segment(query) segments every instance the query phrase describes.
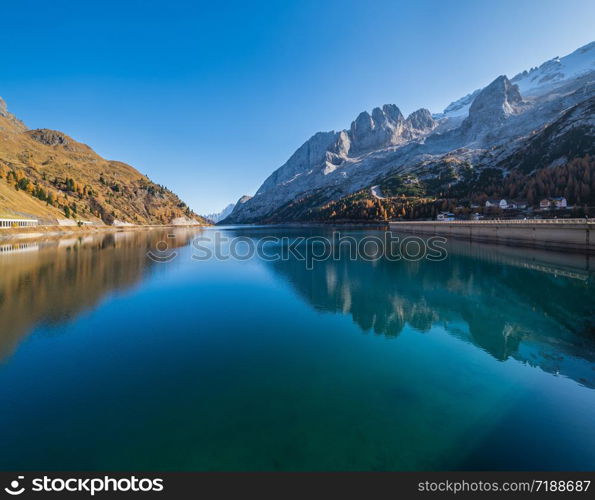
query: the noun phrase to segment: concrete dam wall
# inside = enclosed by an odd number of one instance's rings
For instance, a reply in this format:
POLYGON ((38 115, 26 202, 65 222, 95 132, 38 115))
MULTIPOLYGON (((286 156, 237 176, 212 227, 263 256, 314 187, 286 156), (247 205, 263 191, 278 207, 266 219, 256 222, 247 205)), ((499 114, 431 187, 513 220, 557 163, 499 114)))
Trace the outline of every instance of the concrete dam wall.
POLYGON ((493 242, 510 245, 558 249, 565 249, 595 254, 595 219, 556 219, 552 220, 516 220, 500 221, 496 220, 480 221, 413 221, 393 222, 389 223, 390 229, 396 232, 404 232, 422 235, 434 235, 471 240, 493 242))

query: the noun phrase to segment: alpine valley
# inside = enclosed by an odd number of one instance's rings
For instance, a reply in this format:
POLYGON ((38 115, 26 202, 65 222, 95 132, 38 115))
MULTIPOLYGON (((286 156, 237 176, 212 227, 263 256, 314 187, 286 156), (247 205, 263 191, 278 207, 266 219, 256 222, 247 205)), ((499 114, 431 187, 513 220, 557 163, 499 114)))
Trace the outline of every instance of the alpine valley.
POLYGON ((428 109, 420 109, 405 117, 396 105, 388 104, 360 113, 347 130, 315 133, 279 168, 268 177, 253 197, 245 196, 240 199, 232 212, 222 223, 264 223, 406 219, 434 217, 439 210, 482 210, 487 199, 502 197, 525 200, 529 207, 538 207, 541 198, 563 196, 579 215, 585 215, 595 204, 595 91, 595 41, 562 58, 557 57, 511 78, 499 76, 489 84, 452 103, 441 113, 432 114, 428 109))

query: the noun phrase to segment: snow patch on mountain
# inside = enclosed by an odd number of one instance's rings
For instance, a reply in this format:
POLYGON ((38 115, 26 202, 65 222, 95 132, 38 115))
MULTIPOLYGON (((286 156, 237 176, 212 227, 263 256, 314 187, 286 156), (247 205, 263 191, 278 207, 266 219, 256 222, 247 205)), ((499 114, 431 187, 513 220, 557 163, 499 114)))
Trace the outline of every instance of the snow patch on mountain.
POLYGON ((235 203, 231 203, 225 207, 222 211, 215 213, 205 215, 201 216, 211 221, 217 223, 224 219, 231 214, 235 206, 235 203))
MULTIPOLYGON (((515 75, 510 81, 518 86, 520 93, 525 97, 542 94, 566 81, 570 81, 595 70, 595 42, 592 42, 561 58, 557 57, 545 62, 538 67, 531 68, 515 75)), ((482 89, 477 89, 471 93, 449 104, 442 113, 435 114, 434 118, 438 119, 447 118, 466 117, 473 101, 482 89)))
POLYGON ((562 82, 577 78, 590 72, 595 71, 595 42, 592 42, 561 58, 557 57, 545 62, 539 66, 515 75, 510 81, 518 86, 520 91, 524 95, 528 96, 543 93, 562 82))
POLYGON ((451 103, 446 107, 443 113, 434 115, 435 118, 442 118, 465 117, 468 115, 469 109, 472 103, 475 98, 479 93, 482 89, 478 89, 473 92, 463 97, 458 100, 451 103))

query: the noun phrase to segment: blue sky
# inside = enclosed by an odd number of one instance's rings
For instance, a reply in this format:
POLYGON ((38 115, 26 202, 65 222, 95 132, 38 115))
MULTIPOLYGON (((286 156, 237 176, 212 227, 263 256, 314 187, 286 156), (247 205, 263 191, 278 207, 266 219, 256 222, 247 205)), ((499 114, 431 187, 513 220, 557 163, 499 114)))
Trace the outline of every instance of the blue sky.
POLYGON ((265 178, 316 131, 346 128, 359 112, 386 103, 396 103, 405 114, 423 106, 438 112, 450 102, 504 74, 511 75, 592 41, 595 4, 592 0, 501 1, 496 2, 458 1, 258 1, 242 2, 158 1, 78 2, 21 0, 2 4, 0 93, 12 111, 30 127, 58 129, 89 145, 106 158, 124 161, 171 188, 200 213, 218 210, 245 194, 253 194, 265 178))

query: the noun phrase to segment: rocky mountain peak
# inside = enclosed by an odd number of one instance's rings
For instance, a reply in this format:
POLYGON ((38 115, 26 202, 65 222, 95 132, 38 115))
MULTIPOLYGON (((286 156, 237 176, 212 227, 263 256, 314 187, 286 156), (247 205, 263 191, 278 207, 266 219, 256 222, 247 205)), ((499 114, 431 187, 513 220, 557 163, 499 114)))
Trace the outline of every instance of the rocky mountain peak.
POLYGON ((404 118, 401 112, 397 106, 393 104, 385 104, 382 108, 378 107, 374 108, 371 115, 366 111, 360 113, 354 122, 352 122, 349 133, 351 143, 355 150, 365 150, 397 144, 401 139, 404 126, 404 118))
POLYGON ((428 109, 422 108, 412 113, 407 117, 406 122, 409 127, 420 131, 424 131, 429 129, 433 129, 436 125, 436 123, 432 116, 431 112, 428 109))
POLYGON ((382 108, 382 112, 386 119, 396 124, 404 120, 404 117, 401 112, 399 108, 394 104, 385 104, 382 108))
POLYGON ((374 128, 374 121, 371 115, 366 111, 362 111, 358 116, 352 123, 350 128, 351 134, 354 139, 365 136, 367 134, 374 128))
POLYGON ((7 106, 5 101, 0 97, 0 116, 5 117, 9 116, 8 115, 8 111, 7 106))
POLYGON ((471 104, 469 111, 469 115, 462 124, 463 130, 469 131, 470 130, 476 135, 486 130, 491 129, 501 124, 510 116, 520 111, 523 103, 523 100, 517 85, 511 83, 505 75, 501 75, 479 92, 471 104))
POLYGON ((283 184, 290 181, 303 173, 324 164, 327 152, 336 144, 339 134, 334 131, 330 132, 319 132, 315 134, 303 144, 299 147, 286 163, 267 178, 257 193, 257 195, 261 194, 274 187, 279 183, 283 184))
POLYGON ((503 109, 507 106, 511 106, 522 103, 522 98, 518 86, 514 85, 510 81, 505 75, 501 75, 479 92, 470 107, 470 113, 476 113, 487 107, 502 107, 503 109))
POLYGON ((36 141, 49 146, 58 146, 56 145, 66 146, 70 145, 71 141, 70 138, 63 133, 58 131, 47 129, 36 129, 28 132, 29 137, 30 137, 36 141))
POLYGON ((5 101, 0 97, 0 117, 8 119, 13 125, 17 127, 17 129, 21 131, 25 131, 26 127, 23 122, 16 118, 13 114, 9 112, 5 101))
MULTIPOLYGON (((209 221, 212 221, 213 223, 217 223, 223 220, 229 216, 233 211, 235 204, 230 202, 224 209, 219 212, 203 215, 201 216, 209 221)), ((242 199, 244 198, 246 197, 242 197, 242 199)))

